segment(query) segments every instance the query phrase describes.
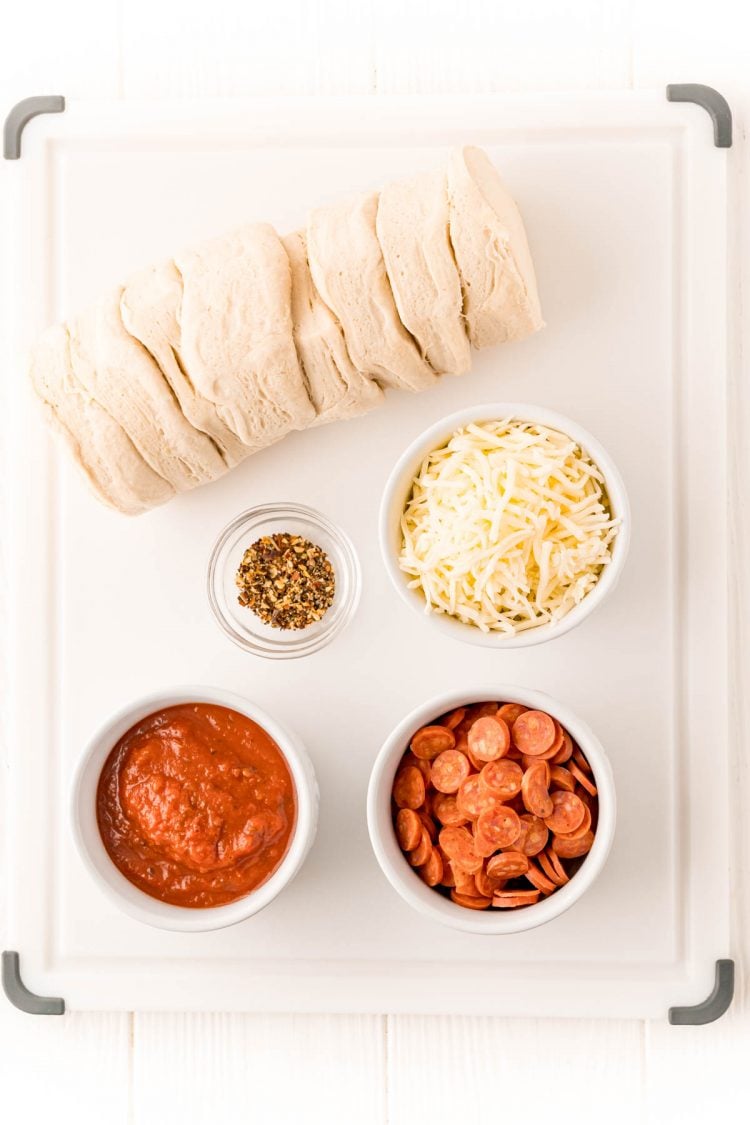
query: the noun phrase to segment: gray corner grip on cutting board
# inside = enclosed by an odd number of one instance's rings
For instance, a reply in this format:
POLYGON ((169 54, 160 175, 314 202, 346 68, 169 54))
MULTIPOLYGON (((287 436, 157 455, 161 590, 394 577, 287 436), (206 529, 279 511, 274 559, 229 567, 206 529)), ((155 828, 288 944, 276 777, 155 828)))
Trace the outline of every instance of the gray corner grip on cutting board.
POLYGON ((20 101, 10 110, 5 120, 3 138, 3 155, 5 159, 13 160, 21 158, 21 139, 24 128, 33 118, 41 114, 58 113, 63 112, 65 108, 65 99, 62 95, 32 96, 20 101))
POLYGON ((713 121, 714 141, 715 147, 728 148, 732 146, 732 115, 730 107, 724 96, 711 87, 703 84, 671 84, 666 87, 666 95, 668 100, 672 102, 687 102, 697 104, 707 111, 713 121))
POLYGON ((668 1015, 669 1023, 673 1025, 702 1025, 715 1021, 725 1014, 732 1002, 734 993, 735 965, 732 959, 723 959, 716 962, 715 982, 713 990, 706 1000, 694 1006, 670 1008, 668 1015))
POLYGON ((2 956, 2 981, 3 989, 9 1001, 18 1009, 29 1014, 44 1015, 62 1015, 65 1011, 65 1001, 60 998, 38 996, 27 989, 22 980, 20 973, 19 954, 14 951, 3 951, 2 956))

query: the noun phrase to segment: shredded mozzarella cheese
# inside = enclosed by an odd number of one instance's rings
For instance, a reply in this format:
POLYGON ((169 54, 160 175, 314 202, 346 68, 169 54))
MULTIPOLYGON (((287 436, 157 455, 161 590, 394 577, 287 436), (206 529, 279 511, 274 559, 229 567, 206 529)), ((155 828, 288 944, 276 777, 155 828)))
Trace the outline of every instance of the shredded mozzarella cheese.
POLYGON ((609 560, 619 521, 612 518, 601 472, 574 440, 559 432, 533 423, 510 418, 500 421, 469 425, 457 431, 446 445, 430 453, 422 463, 401 519, 402 547, 398 565, 410 577, 409 586, 423 591, 427 612, 446 613, 482 630, 512 634, 561 619, 591 591, 609 560))

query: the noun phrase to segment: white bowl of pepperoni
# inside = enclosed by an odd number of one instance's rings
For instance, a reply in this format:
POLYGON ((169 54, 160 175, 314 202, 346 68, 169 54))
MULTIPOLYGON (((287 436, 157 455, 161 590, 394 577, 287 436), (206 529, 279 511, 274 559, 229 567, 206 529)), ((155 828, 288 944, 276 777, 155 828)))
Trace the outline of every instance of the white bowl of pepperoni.
POLYGON ((608 855, 615 831, 616 799, 612 771, 603 748, 589 727, 570 708, 540 692, 509 685, 470 691, 454 691, 428 700, 401 721, 381 748, 370 778, 367 811, 371 843, 385 876, 404 900, 423 915, 459 930, 489 934, 519 933, 554 920, 582 897, 600 874, 608 855))

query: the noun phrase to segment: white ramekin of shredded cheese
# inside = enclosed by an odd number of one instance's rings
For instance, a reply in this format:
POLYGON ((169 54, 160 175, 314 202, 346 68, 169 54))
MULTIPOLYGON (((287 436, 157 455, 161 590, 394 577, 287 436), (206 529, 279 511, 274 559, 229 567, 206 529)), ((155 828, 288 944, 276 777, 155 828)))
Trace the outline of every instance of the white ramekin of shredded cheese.
POLYGON ((467 408, 438 422, 415 440, 400 458, 386 484, 380 515, 381 548, 388 573, 401 596, 442 630, 464 641, 497 648, 529 646, 561 635, 580 623, 614 588, 624 565, 630 530, 629 506, 623 481, 612 460, 597 440, 574 422, 545 408, 524 404, 502 403, 467 408))

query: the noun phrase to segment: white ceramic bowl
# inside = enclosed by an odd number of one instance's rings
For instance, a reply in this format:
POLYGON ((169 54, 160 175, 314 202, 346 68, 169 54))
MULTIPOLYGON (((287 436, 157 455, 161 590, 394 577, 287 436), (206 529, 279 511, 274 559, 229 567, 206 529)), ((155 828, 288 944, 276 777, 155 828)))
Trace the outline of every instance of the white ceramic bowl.
POLYGON ((382 556, 392 583, 404 601, 444 633, 452 638, 482 646, 500 649, 527 647, 561 636, 583 621, 614 589, 623 569, 630 539, 630 509, 624 483, 613 461, 597 440, 573 421, 548 409, 523 403, 491 403, 465 408, 437 422, 414 440, 402 454, 387 480, 380 508, 379 533, 382 556), (612 557, 594 587, 581 602, 557 622, 544 624, 511 636, 495 632, 486 633, 447 614, 426 611, 424 598, 420 590, 408 588, 408 579, 397 563, 402 543, 400 521, 420 465, 427 454, 445 444, 456 430, 470 423, 500 419, 509 417, 535 422, 573 437, 603 473, 613 516, 622 522, 612 545, 612 557))
POLYGON ((197 932, 219 929, 247 919, 264 908, 290 883, 301 867, 316 835, 318 816, 318 788, 312 764, 301 742, 259 707, 241 696, 218 688, 187 686, 155 693, 139 699, 120 710, 95 733, 86 746, 75 773, 71 794, 71 816, 73 836, 82 860, 99 888, 125 912, 143 923, 166 930, 197 932), (96 814, 96 795, 99 778, 106 759, 117 742, 130 728, 149 715, 163 708, 189 702, 214 704, 238 711, 259 724, 278 745, 288 764, 296 790, 297 818, 292 838, 281 864, 266 882, 246 896, 230 903, 212 908, 188 908, 165 903, 148 895, 133 884, 121 873, 107 853, 99 832, 96 814))
POLYGON ((588 726, 566 706, 540 692, 507 685, 494 685, 475 690, 457 690, 432 698, 411 712, 393 731, 379 752, 370 779, 367 801, 368 830, 375 855, 387 879, 402 898, 422 915, 455 929, 482 934, 509 934, 527 931, 557 918, 582 897, 599 875, 606 861, 614 836, 616 816, 616 798, 612 771, 602 746, 588 726), (530 906, 504 911, 490 908, 485 911, 475 911, 458 905, 422 881, 400 849, 392 823, 391 790, 397 767, 414 734, 419 728, 455 707, 489 700, 513 702, 549 713, 565 727, 580 747, 591 766, 598 791, 599 815, 593 846, 569 882, 551 895, 530 906))

